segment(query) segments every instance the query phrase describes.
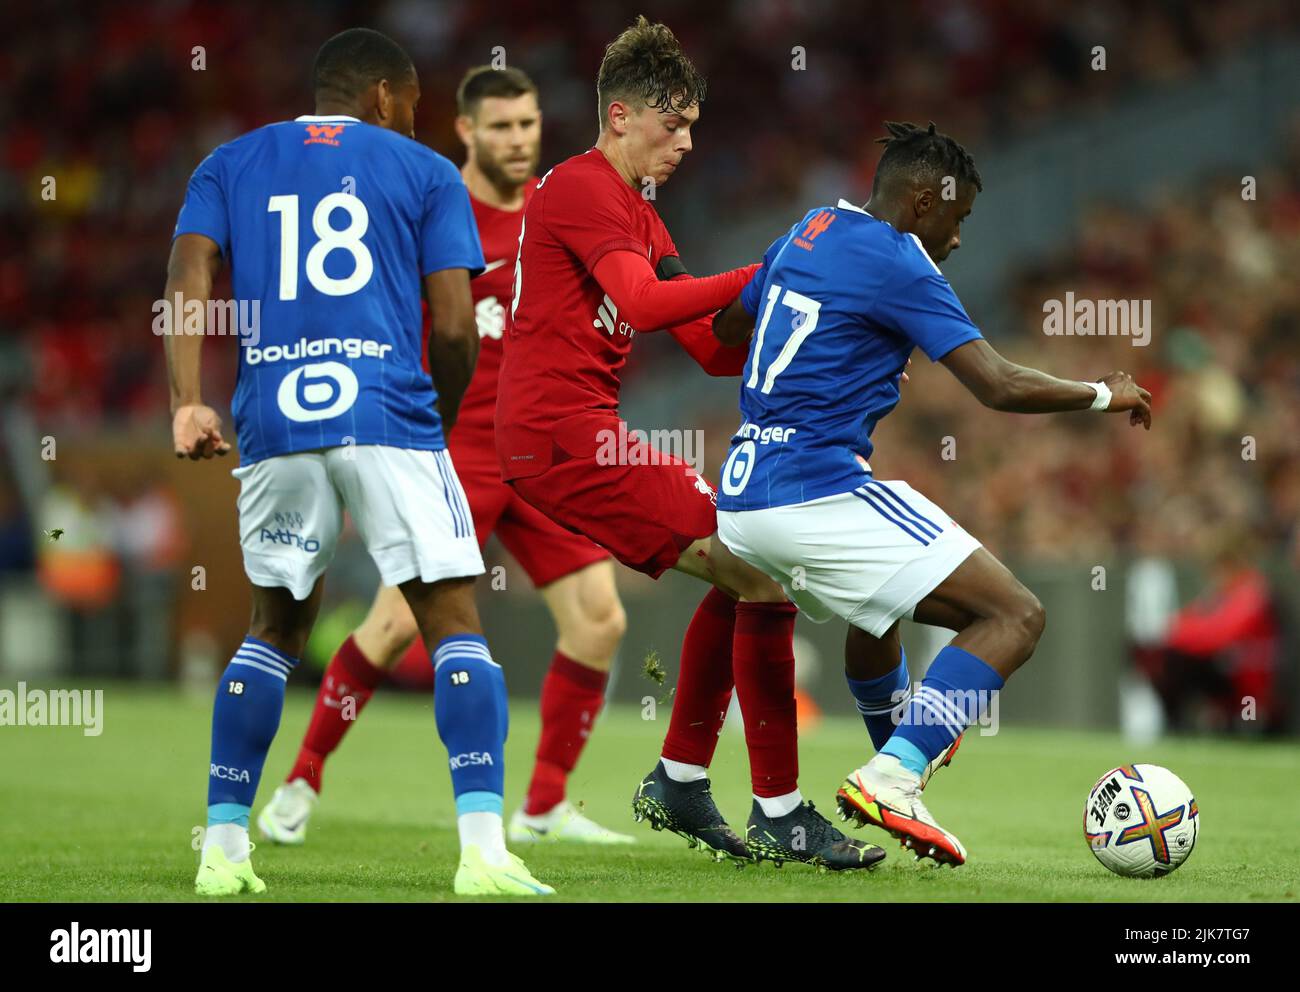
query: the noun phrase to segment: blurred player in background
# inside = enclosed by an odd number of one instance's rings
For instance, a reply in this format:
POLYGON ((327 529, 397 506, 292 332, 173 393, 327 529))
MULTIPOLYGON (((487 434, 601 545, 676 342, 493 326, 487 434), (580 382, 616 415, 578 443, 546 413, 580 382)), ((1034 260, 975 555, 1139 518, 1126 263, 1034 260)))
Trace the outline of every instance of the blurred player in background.
POLYGON ((906 482, 877 480, 870 470, 871 432, 899 401, 899 382, 914 347, 945 366, 986 406, 1006 412, 1039 413, 1088 409, 1130 413, 1130 424, 1150 426, 1149 394, 1120 371, 1098 382, 1067 381, 1006 361, 984 340, 936 265, 960 245, 960 228, 982 186, 972 158, 955 140, 930 128, 891 123, 865 210, 846 202, 812 210, 768 249, 761 269, 715 325, 723 343, 753 338, 741 395, 742 422, 722 473, 718 533, 731 550, 778 581, 811 619, 823 621, 836 614, 850 623, 848 680, 878 754, 849 776, 837 796, 843 813, 887 829, 919 856, 957 865, 966 861, 959 839, 938 825, 920 799, 925 783, 1006 678, 1030 657, 1044 628, 1044 612, 1036 597, 968 533, 906 482), (895 713, 910 681, 898 634, 902 617, 960 632, 937 656, 896 724, 895 713))
POLYGON ((687 464, 628 437, 618 412, 620 375, 636 332, 666 329, 712 375, 739 375, 747 350, 721 347, 711 331, 712 316, 735 298, 757 266, 691 279, 650 200, 689 152, 706 84, 667 27, 641 17, 607 47, 597 79, 600 134, 595 147, 556 166, 542 179, 525 213, 497 409, 497 445, 503 477, 523 499, 569 530, 588 536, 625 564, 656 578, 671 567, 715 585, 696 612, 685 637, 676 695, 661 760, 636 790, 634 813, 722 856, 748 862, 752 852, 726 822, 713 800, 707 773, 735 684, 744 720, 754 794, 749 833, 782 838, 778 857, 840 868, 868 868, 885 854, 880 848, 847 838, 799 795, 792 638, 795 610, 777 584, 717 542, 715 496, 705 481, 687 464), (607 458, 613 439, 627 458, 607 458))
MULTIPOLYGON (((405 51, 379 32, 352 28, 324 43, 313 67, 316 114, 261 128, 216 149, 194 172, 177 222, 165 298, 206 303, 221 262, 231 265, 236 299, 262 301, 258 340, 241 343, 234 411, 241 455, 240 538, 254 602, 248 634, 220 679, 214 707, 206 836, 195 891, 205 896, 265 891, 251 864, 247 822, 267 751, 279 724, 286 683, 313 625, 346 507, 387 585, 400 588, 436 667, 436 726, 449 754, 462 849, 454 889, 461 894, 552 895, 505 846, 502 816, 503 750, 508 718, 503 670, 491 657, 477 614, 473 578, 484 570, 468 507, 444 442, 474 368, 478 345, 469 280, 485 268, 465 183, 450 162, 412 139, 419 80, 405 51), (421 288, 431 311, 430 376, 421 368, 421 288)), ((176 456, 205 459, 228 452, 217 414, 199 397, 201 337, 168 336, 176 456)))
POLYGON ((1169 729, 1179 734, 1199 730, 1282 730, 1285 709, 1280 675, 1285 648, 1282 623, 1267 575, 1258 567, 1258 549, 1249 531, 1229 526, 1211 542, 1207 571, 1208 587, 1172 616, 1163 640, 1137 651, 1139 669, 1159 695, 1169 729), (1245 698, 1256 706, 1256 719, 1248 722, 1238 718, 1245 698))
MULTIPOLYGON (((603 704, 607 675, 627 622, 616 589, 611 556, 590 541, 558 526, 525 502, 501 481, 493 429, 505 314, 513 295, 514 264, 525 207, 535 187, 541 135, 541 116, 535 86, 523 71, 480 66, 467 72, 458 90, 456 130, 467 149, 463 170, 486 261, 484 273, 471 281, 480 345, 478 362, 448 443, 459 478, 465 488, 480 550, 495 530, 546 601, 558 630, 557 645, 541 693, 541 734, 528 795, 509 823, 509 840, 519 843, 542 839, 598 843, 627 843, 634 839, 594 823, 565 800, 565 786, 603 704)), ((420 631, 401 591, 385 585, 378 592, 367 617, 330 661, 296 762, 257 822, 264 837, 283 844, 301 844, 321 788, 324 764, 387 673, 398 664, 420 631)))

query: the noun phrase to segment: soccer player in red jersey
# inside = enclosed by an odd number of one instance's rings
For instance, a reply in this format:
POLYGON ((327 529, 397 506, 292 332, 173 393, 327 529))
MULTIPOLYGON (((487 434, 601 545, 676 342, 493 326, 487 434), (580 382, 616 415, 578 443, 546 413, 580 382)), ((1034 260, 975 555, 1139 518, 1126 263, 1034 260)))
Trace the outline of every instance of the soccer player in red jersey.
POLYGON ((756 855, 727 824, 713 800, 707 774, 734 685, 744 719, 754 799, 747 831, 780 857, 839 868, 868 868, 885 855, 879 847, 847 838, 799 795, 792 639, 795 611, 775 582, 736 557, 716 538, 716 496, 694 469, 628 437, 617 410, 622 369, 635 333, 666 329, 710 375, 739 375, 748 347, 724 347, 712 332, 712 316, 735 299, 757 266, 691 279, 648 195, 668 180, 689 150, 706 84, 668 28, 641 17, 606 48, 597 81, 601 133, 595 147, 556 166, 543 178, 525 212, 497 406, 497 447, 503 477, 520 496, 558 523, 595 541, 628 566, 655 577, 672 567, 713 584, 686 631, 674 707, 660 762, 636 790, 634 814, 713 850, 718 858, 749 860, 756 855), (627 454, 626 458, 608 458, 611 448, 627 454))
MULTIPOLYGON (((558 641, 541 695, 542 729, 530 786, 522 807, 511 818, 508 834, 511 843, 557 840, 604 844, 633 842, 633 838, 594 823, 565 800, 566 784, 602 706, 609 669, 625 628, 625 615, 615 587, 613 562, 606 551, 546 518, 501 481, 493 428, 506 308, 510 305, 523 211, 535 188, 541 129, 536 87, 523 71, 482 66, 469 70, 458 89, 456 131, 468 150, 463 170, 487 266, 471 283, 480 341, 477 365, 447 441, 481 547, 495 531, 543 596, 556 622, 558 641)), ((378 685, 418 640, 416 622, 399 589, 381 586, 366 619, 337 651, 327 670, 297 760, 257 822, 264 837, 280 843, 301 843, 320 790, 323 766, 378 685)))

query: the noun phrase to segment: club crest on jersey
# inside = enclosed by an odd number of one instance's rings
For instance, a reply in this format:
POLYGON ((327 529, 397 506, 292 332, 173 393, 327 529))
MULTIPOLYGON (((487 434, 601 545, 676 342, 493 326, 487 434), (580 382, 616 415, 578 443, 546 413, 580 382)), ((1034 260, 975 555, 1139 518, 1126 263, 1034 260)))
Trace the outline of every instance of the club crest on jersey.
POLYGON ((475 317, 479 337, 500 340, 503 336, 505 321, 504 317, 505 309, 496 296, 486 296, 475 305, 475 317))
POLYGON ((306 129, 308 136, 302 144, 322 144, 336 147, 340 145, 338 138, 344 128, 343 124, 333 125, 307 124, 306 129))
POLYGON ((695 475, 693 479, 694 486, 700 494, 708 497, 716 504, 717 500, 716 493, 710 485, 701 476, 695 475))

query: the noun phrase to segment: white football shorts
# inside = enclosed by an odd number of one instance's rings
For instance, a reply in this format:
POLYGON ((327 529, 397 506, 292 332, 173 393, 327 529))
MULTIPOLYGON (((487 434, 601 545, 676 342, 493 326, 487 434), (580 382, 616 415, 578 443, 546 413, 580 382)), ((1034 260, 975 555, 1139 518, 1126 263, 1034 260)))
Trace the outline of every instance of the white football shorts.
POLYGON ((718 535, 731 551, 781 584, 790 598, 811 621, 822 623, 836 615, 879 638, 900 618, 910 618, 916 606, 981 545, 936 505, 904 482, 871 480, 856 490, 797 504, 757 510, 718 512, 718 535))
POLYGON ((240 537, 246 575, 255 586, 288 588, 296 599, 305 600, 333 558, 347 509, 385 584, 393 586, 417 577, 426 582, 483 574, 484 570, 469 505, 447 451, 414 450, 375 445, 350 445, 273 457, 233 470, 242 487, 238 502, 240 537))

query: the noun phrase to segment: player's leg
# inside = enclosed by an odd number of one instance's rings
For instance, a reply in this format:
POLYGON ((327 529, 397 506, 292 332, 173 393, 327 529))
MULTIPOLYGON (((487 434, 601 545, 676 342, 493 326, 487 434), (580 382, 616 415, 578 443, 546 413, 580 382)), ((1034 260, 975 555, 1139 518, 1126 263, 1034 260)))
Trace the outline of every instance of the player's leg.
POLYGON ((335 654, 327 668, 303 745, 288 781, 302 776, 318 794, 325 761, 359 717, 377 687, 400 661, 419 634, 418 626, 400 590, 392 586, 380 585, 366 617, 335 654))
MULTIPOLYGON (((400 588, 381 584, 363 621, 335 653, 324 674, 312 714, 297 757, 286 778, 258 817, 259 830, 263 836, 279 844, 302 844, 323 783, 324 763, 359 717, 376 688, 413 648, 421 633, 400 588)), ((512 494, 497 480, 494 486, 478 484, 481 473, 472 473, 466 489, 481 550, 512 494)))
POLYGON ((896 621, 884 636, 877 638, 850 623, 847 630, 845 646, 845 676, 851 694, 866 726, 873 745, 877 751, 888 741, 897 723, 896 714, 910 696, 910 679, 899 633, 899 625, 896 621))
POLYGON ((745 839, 753 857, 781 862, 795 860, 839 870, 870 868, 884 858, 884 851, 875 845, 847 837, 803 799, 798 787, 798 743, 794 669, 793 632, 797 609, 774 576, 781 572, 759 556, 750 561, 738 556, 717 533, 685 550, 677 568, 715 584, 715 591, 724 587, 737 593, 731 658, 737 696, 743 718, 750 765, 753 801, 745 839))
POLYGON ((480 622, 474 597, 474 576, 445 579, 430 583, 415 578, 401 584, 401 589, 415 617, 435 668, 434 710, 438 732, 448 752, 461 852, 454 888, 458 895, 547 895, 555 892, 535 879, 521 861, 506 850, 503 822, 504 746, 508 728, 507 696, 502 668, 491 656, 480 622))
POLYGON ((674 519, 679 532, 703 534, 677 552, 665 526, 664 563, 712 585, 695 611, 685 634, 671 715, 659 762, 642 781, 633 802, 634 816, 646 819, 654 829, 669 829, 715 852, 715 856, 751 861, 751 850, 727 822, 713 800, 708 772, 734 688, 742 706, 755 806, 769 802, 777 813, 787 814, 802 807, 797 787, 797 722, 795 714, 792 641, 794 612, 779 585, 736 557, 716 538, 716 514, 711 494, 680 473, 665 475, 668 483, 655 505, 671 507, 664 519, 674 519))
POLYGON ((793 612, 778 585, 738 559, 713 538, 718 525, 713 492, 686 463, 664 458, 645 444, 623 464, 610 465, 577 458, 553 466, 543 476, 512 480, 517 493, 549 517, 587 535, 631 567, 656 577, 673 567, 714 584, 696 612, 687 631, 669 731, 660 761, 639 785, 633 800, 634 815, 658 829, 669 829, 723 857, 750 861, 748 849, 715 806, 707 773, 732 689, 735 648, 740 646, 739 676, 756 796, 803 809, 797 791, 797 755, 792 642, 793 612))
POLYGON ((978 548, 929 594, 918 602, 913 615, 917 622, 959 630, 951 644, 980 658, 1004 680, 1029 659, 1038 644, 1046 623, 1045 611, 1036 596, 1019 581, 1010 570, 984 548, 978 548))
POLYGON ((288 674, 298 661, 318 611, 322 586, 321 575, 331 559, 342 520, 341 507, 326 475, 323 455, 303 453, 264 460, 234 472, 241 482, 239 521, 245 569, 253 585, 253 611, 247 635, 218 682, 213 714, 208 796, 208 822, 196 887, 198 894, 219 895, 264 891, 265 886, 252 871, 247 822, 268 749, 279 726, 288 674))
POLYGON ((594 823, 565 800, 566 783, 588 739, 603 703, 609 671, 626 627, 626 616, 617 593, 611 556, 589 540, 557 524, 502 483, 496 461, 483 468, 471 457, 463 477, 481 537, 485 534, 479 518, 480 506, 488 507, 493 516, 487 522, 541 594, 556 624, 557 640, 540 696, 541 726, 530 783, 523 803, 510 818, 508 837, 512 843, 567 840, 592 843, 621 843, 632 839, 594 823))
POLYGON ((617 590, 614 560, 605 557, 538 588, 551 613, 557 628, 557 648, 567 657, 588 669, 608 674, 626 629, 627 617, 617 590))
POLYGON ((722 857, 745 861, 752 857, 740 836, 729 825, 714 801, 706 768, 711 764, 733 692, 732 656, 738 606, 735 597, 715 586, 711 587, 695 611, 685 633, 669 724, 659 760, 652 771, 642 779, 633 802, 634 817, 647 820, 654 829, 669 829, 688 839, 692 847, 700 845, 722 857))
MULTIPOLYGON (((932 764, 953 746, 967 727, 978 720, 1009 675, 1032 654, 1043 629, 1044 615, 1038 600, 983 548, 975 547, 953 564, 957 556, 919 549, 907 569, 904 583, 891 578, 879 600, 886 601, 905 586, 913 590, 887 605, 891 612, 863 611, 864 626, 884 622, 902 604, 918 622, 942 625, 959 631, 954 641, 939 652, 902 714, 897 728, 872 760, 849 776, 838 796, 842 810, 859 820, 887 828, 918 855, 957 865, 965 862, 965 850, 955 836, 939 826, 920 801, 920 792, 932 764)), ((901 483, 890 483, 874 508, 888 506, 896 519, 906 520, 912 533, 931 537, 930 548, 940 547, 939 537, 951 535, 954 527, 937 507, 901 483)))
MULTIPOLYGON (((897 620, 885 635, 876 637, 852 624, 848 625, 845 646, 845 673, 848 686, 875 748, 878 752, 893 734, 911 698, 911 683, 905 652, 901 643, 899 624, 897 620)), ((963 738, 959 736, 929 764, 922 776, 921 788, 925 787, 935 771, 950 764, 963 738)), ((954 629, 966 622, 956 612, 944 617, 943 626, 954 629)))
MULTIPOLYGON (((547 839, 607 844, 633 842, 633 837, 607 829, 587 817, 566 800, 566 785, 591 734, 603 704, 609 671, 626 628, 626 616, 617 593, 613 561, 604 556, 539 587, 558 628, 556 649, 543 684, 540 702, 541 728, 529 789, 522 808, 510 819, 511 842, 547 839)), ((576 535, 564 534, 568 540, 581 542, 586 555, 605 554, 576 535)), ((533 541, 524 555, 543 549, 546 544, 533 541)), ((531 571, 532 561, 525 558, 520 561, 531 571)), ((554 563, 554 554, 545 558, 554 563)))
POLYGON ((257 817, 259 832, 267 839, 279 844, 302 844, 322 787, 324 764, 362 713, 373 692, 403 656, 420 632, 400 589, 381 585, 364 620, 336 651, 324 673, 312 713, 296 759, 284 781, 257 817))
POLYGON ((738 560, 713 536, 692 543, 679 557, 674 568, 712 584, 690 621, 683 643, 678 681, 661 759, 669 777, 678 782, 703 780, 711 763, 735 684, 733 653, 735 642, 739 600, 785 603, 781 589, 765 577, 757 578, 739 566, 738 560))
POLYGON ((252 872, 248 819, 267 753, 279 726, 288 674, 297 663, 318 611, 323 580, 319 580, 305 601, 297 601, 287 589, 253 587, 253 611, 248 633, 219 680, 213 712, 207 820, 200 871, 196 879, 196 893, 204 895, 226 895, 265 891, 265 884, 252 872))
POLYGON ((381 585, 367 615, 355 630, 351 638, 360 653, 371 666, 383 673, 382 677, 395 668, 420 633, 418 625, 400 589, 391 586, 381 585))
POLYGON ((711 613, 710 604, 734 610, 730 649, 705 641, 683 649, 683 680, 690 676, 692 687, 700 685, 696 706, 675 705, 664 752, 677 757, 678 771, 699 776, 699 766, 710 760, 720 726, 713 728, 713 713, 725 714, 733 683, 744 722, 754 801, 769 816, 785 816, 803 803, 798 787, 797 724, 794 675, 793 633, 796 610, 778 583, 730 551, 716 533, 687 547, 675 567, 713 585, 700 609, 711 613), (685 761, 692 749, 707 761, 685 761), (722 593, 736 601, 727 604, 722 593))
POLYGON ((331 480, 338 487, 385 584, 399 587, 414 617, 435 670, 434 710, 439 735, 447 748, 461 844, 461 855, 454 886, 458 894, 544 895, 554 892, 531 877, 525 866, 505 849, 503 824, 504 744, 508 723, 504 676, 483 635, 474 598, 474 580, 484 569, 469 507, 448 453, 362 446, 348 456, 336 451, 329 452, 331 480))
MULTIPOLYGON (((553 465, 542 475, 512 479, 509 485, 522 499, 551 520, 605 548, 625 565, 656 578, 675 565, 683 549, 715 529, 715 511, 708 487, 701 480, 697 486, 684 463, 667 466, 639 451, 636 464, 608 464, 591 458, 573 458, 553 465)), ((695 727, 690 749, 680 755, 686 764, 709 762, 732 689, 730 655, 735 618, 734 599, 719 591, 701 604, 689 626, 683 646, 683 662, 672 709, 704 713, 704 722, 695 727), (713 725, 712 734, 702 730, 705 723, 713 725), (696 700, 702 694, 707 699, 702 706, 696 700), (696 656, 708 661, 702 665, 693 660, 696 656)), ((749 860, 747 848, 713 804, 707 778, 680 782, 670 779, 661 760, 639 784, 632 803, 636 820, 648 819, 656 829, 669 829, 686 838, 689 844, 744 861, 749 860)))
POLYGON ((879 751, 894 756, 906 769, 924 777, 926 767, 955 742, 965 728, 979 719, 994 692, 1000 691, 1007 677, 1031 655, 1042 632, 1046 617, 1038 600, 986 549, 978 548, 916 605, 913 614, 915 621, 959 630, 955 639, 937 654, 912 700, 902 710, 898 725, 879 751))
POLYGON ((723 629, 723 624, 710 625, 710 618, 731 612, 730 674, 726 671, 727 645, 708 637, 684 644, 678 691, 661 762, 664 775, 678 783, 704 780, 730 696, 733 679, 744 723, 753 797, 745 838, 751 855, 776 861, 795 860, 836 869, 869 868, 883 858, 884 852, 874 845, 847 837, 803 799, 798 787, 797 711, 795 696, 793 633, 796 610, 780 584, 756 566, 740 558, 715 534, 693 543, 681 553, 675 568, 714 585, 695 616, 707 629, 723 629))
MULTIPOLYGON (((691 545, 683 553, 676 567, 739 597, 733 607, 735 617, 730 655, 731 673, 743 716, 755 803, 770 817, 786 816, 802 804, 798 788, 797 724, 794 685, 793 629, 796 611, 779 584, 737 556, 715 534, 691 545)), ((717 735, 710 718, 705 725, 713 737, 699 748, 699 733, 690 726, 706 715, 693 711, 718 700, 727 651, 712 655, 683 652, 683 672, 695 678, 694 667, 713 668, 720 683, 710 694, 700 693, 700 706, 679 708, 675 703, 664 752, 683 771, 697 777, 703 775, 705 761, 682 761, 684 757, 710 758, 717 735)))

